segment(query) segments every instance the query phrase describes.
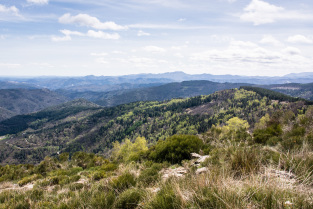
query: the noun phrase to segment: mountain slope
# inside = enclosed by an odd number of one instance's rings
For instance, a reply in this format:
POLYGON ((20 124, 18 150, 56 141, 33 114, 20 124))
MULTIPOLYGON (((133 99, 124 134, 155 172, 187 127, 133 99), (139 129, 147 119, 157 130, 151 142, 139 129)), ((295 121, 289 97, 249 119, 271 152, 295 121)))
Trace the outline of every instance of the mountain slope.
POLYGON ((248 85, 250 84, 232 83, 219 83, 208 81, 200 80, 195 81, 188 81, 178 82, 149 87, 133 89, 115 91, 103 92, 82 92, 62 90, 58 90, 57 92, 67 97, 74 99, 79 98, 83 98, 96 103, 102 106, 108 107, 122 104, 126 104, 131 102, 142 101, 160 101, 169 100, 175 98, 183 98, 201 95, 207 95, 212 93, 216 91, 235 88, 238 88, 243 85, 248 85))
POLYGON ((66 98, 51 91, 46 89, 0 89, 0 107, 4 109, 0 113, 0 119, 4 119, 20 114, 25 114, 38 111, 50 106, 57 105, 66 102, 67 100, 66 98))
POLYGON ((235 117, 239 117, 246 120, 252 125, 261 117, 268 113, 270 114, 279 110, 292 110, 296 112, 298 108, 305 108, 305 101, 293 102, 274 102, 270 99, 251 91, 231 89, 222 91, 206 96, 200 96, 184 99, 175 99, 164 102, 138 102, 109 108, 87 107, 83 107, 58 109, 51 111, 43 111, 29 115, 15 117, 0 123, 1 136, 12 132, 17 134, 12 135, 4 140, 0 141, 1 163, 37 163, 46 156, 53 155, 57 153, 66 151, 73 152, 82 150, 107 155, 112 146, 112 142, 117 141, 121 141, 127 138, 133 139, 139 136, 143 136, 151 143, 175 134, 193 134, 202 133, 209 129, 213 124, 223 124, 230 118, 235 117), (16 124, 17 120, 21 125, 14 128, 9 124, 16 124))
POLYGON ((296 83, 292 83, 288 84, 281 84, 269 85, 265 86, 263 85, 259 87, 265 88, 282 93, 295 97, 298 97, 303 98, 309 100, 313 100, 313 83, 302 84, 296 83))
POLYGON ((38 89, 38 87, 34 85, 25 83, 24 82, 8 81, 0 81, 0 89, 17 89, 21 88, 26 89, 38 89))

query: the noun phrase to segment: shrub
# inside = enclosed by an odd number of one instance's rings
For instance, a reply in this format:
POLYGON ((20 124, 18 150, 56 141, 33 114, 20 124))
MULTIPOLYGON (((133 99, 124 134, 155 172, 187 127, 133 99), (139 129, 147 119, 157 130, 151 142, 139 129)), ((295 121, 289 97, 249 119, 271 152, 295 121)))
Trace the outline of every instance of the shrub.
POLYGON ((259 171, 261 164, 261 156, 259 155, 260 151, 259 149, 255 148, 246 148, 248 147, 240 148, 239 147, 232 153, 231 158, 231 168, 235 173, 235 175, 240 176, 259 171))
POLYGON ((132 188, 127 190, 126 190, 119 195, 117 199, 115 204, 116 208, 129 209, 137 208, 138 204, 139 203, 142 198, 143 200, 144 192, 140 189, 136 188, 132 188))
POLYGON ((34 174, 34 175, 26 177, 23 178, 23 179, 18 182, 19 187, 20 186, 23 186, 35 180, 37 180, 41 178, 43 178, 43 176, 39 174, 38 176, 38 174, 34 174))
POLYGON ((294 137, 289 137, 284 139, 281 143, 282 147, 286 150, 290 150, 298 148, 300 148, 303 143, 303 138, 299 136, 292 136, 294 137))
POLYGON ((84 170, 82 169, 84 168, 78 167, 73 167, 75 168, 71 168, 68 172, 68 175, 74 175, 84 170))
POLYGON ((101 179, 106 177, 106 175, 107 177, 106 172, 102 171, 97 171, 93 174, 92 179, 95 181, 97 181, 101 179))
POLYGON ((265 129, 258 129, 254 130, 253 134, 255 142, 261 144, 266 144, 268 140, 272 137, 278 137, 282 135, 282 129, 280 124, 274 124, 272 125, 271 125, 265 129))
POLYGON ((111 191, 109 192, 97 192, 92 198, 90 202, 92 202, 91 203, 92 208, 105 209, 103 208, 108 209, 112 208, 112 207, 115 201, 116 197, 116 195, 111 191))
POLYGON ((181 208, 181 204, 180 199, 176 196, 174 191, 171 185, 170 184, 166 184, 156 195, 152 201, 150 203, 148 208, 157 209, 179 209, 181 208))
POLYGON ((135 177, 131 174, 127 172, 121 175, 115 179, 112 180, 112 186, 113 188, 119 190, 117 191, 122 191, 136 185, 136 181, 135 177))
POLYGON ((72 183, 74 184, 70 184, 69 187, 70 190, 73 191, 81 190, 84 186, 84 184, 80 183, 72 183))
POLYGON ((149 168, 144 169, 146 170, 141 171, 139 178, 138 178, 140 183, 147 186, 154 184, 159 178, 159 172, 162 168, 163 167, 162 164, 155 163, 149 168))
POLYGON ((129 139, 125 139, 121 145, 118 141, 117 141, 113 143, 113 148, 112 155, 113 159, 122 161, 127 162, 135 161, 139 161, 139 160, 144 153, 148 150, 147 145, 146 139, 143 137, 137 137, 134 143, 132 143, 129 139))
POLYGON ((271 137, 266 141, 266 145, 267 144, 271 146, 274 146, 278 144, 278 141, 279 143, 282 139, 280 137, 274 136, 272 137, 271 137))
POLYGON ((109 163, 101 166, 101 170, 108 171, 113 171, 117 169, 118 167, 118 165, 113 163, 109 163))
POLYGON ((174 164, 177 163, 181 163, 182 160, 186 159, 190 159, 190 153, 195 152, 199 152, 200 149, 203 145, 203 141, 196 136, 190 135, 175 135, 173 136, 168 138, 164 141, 159 141, 155 146, 150 149, 150 152, 149 157, 153 160, 157 162, 161 162, 166 161, 170 162, 174 164))
POLYGON ((44 194, 43 190, 38 189, 34 189, 30 191, 30 199, 33 201, 38 201, 42 199, 44 195, 44 194))

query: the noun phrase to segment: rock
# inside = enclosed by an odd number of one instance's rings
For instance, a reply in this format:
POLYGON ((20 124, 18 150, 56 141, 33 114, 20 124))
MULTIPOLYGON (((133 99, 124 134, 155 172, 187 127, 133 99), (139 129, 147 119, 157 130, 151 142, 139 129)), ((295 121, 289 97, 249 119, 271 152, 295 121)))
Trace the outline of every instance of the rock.
POLYGON ((153 187, 155 188, 148 188, 146 189, 152 192, 152 193, 156 193, 160 191, 160 188, 156 187, 157 188, 153 187))
POLYGON ((204 173, 206 173, 210 170, 206 167, 204 167, 197 169, 196 172, 197 175, 204 173))
POLYGON ((195 159, 198 159, 202 157, 202 156, 196 153, 191 153, 191 157, 195 159))
POLYGON ((177 177, 183 177, 187 172, 187 170, 183 167, 177 167, 179 168, 171 169, 173 168, 164 169, 160 172, 163 173, 162 178, 164 180, 165 180, 170 177, 172 176, 177 177))
POLYGON ((195 164, 195 165, 199 165, 203 162, 208 158, 211 157, 209 155, 205 155, 203 156, 196 153, 191 153, 191 157, 194 159, 196 159, 195 164))
POLYGON ((289 201, 287 201, 283 204, 290 206, 294 204, 289 201))

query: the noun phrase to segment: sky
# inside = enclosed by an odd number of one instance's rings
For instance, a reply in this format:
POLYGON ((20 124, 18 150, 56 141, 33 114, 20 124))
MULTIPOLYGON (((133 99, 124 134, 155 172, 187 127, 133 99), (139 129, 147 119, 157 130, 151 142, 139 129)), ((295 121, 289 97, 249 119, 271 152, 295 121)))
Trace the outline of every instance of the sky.
POLYGON ((0 0, 0 76, 72 76, 99 75, 110 76, 145 73, 159 73, 181 71, 190 74, 200 74, 204 73, 217 75, 228 74, 239 75, 282 76, 290 73, 313 72, 313 0, 164 0, 0 0))

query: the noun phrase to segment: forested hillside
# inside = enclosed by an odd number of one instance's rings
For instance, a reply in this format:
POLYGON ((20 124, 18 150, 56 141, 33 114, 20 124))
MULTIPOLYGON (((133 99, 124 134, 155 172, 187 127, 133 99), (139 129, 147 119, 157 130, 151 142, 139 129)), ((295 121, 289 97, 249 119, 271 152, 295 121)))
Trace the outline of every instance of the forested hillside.
POLYGON ((25 114, 35 112, 51 106, 57 105, 69 101, 65 97, 46 89, 0 89, 0 121, 4 119, 9 118, 15 115, 25 114))
POLYGON ((243 85, 247 85, 249 84, 235 83, 220 83, 208 81, 200 80, 195 81, 190 81, 178 82, 166 84, 156 84, 142 85, 132 89, 124 89, 112 91, 99 92, 91 91, 73 91, 61 89, 57 90, 57 93, 61 94, 67 97, 72 99, 83 98, 93 102, 102 106, 109 107, 132 102, 141 101, 160 101, 169 100, 175 98, 185 98, 195 96, 203 95, 207 95, 215 92, 221 90, 236 88, 238 88, 243 85))
POLYGON ((32 114, 13 117, 0 123, 0 135, 13 134, 8 136, 4 140, 0 141, 1 150, 1 154, 0 158, 2 163, 37 163, 46 156, 53 155, 59 152, 67 152, 84 151, 107 155, 112 147, 112 143, 116 141, 121 141, 126 138, 133 139, 140 137, 145 137, 150 144, 168 137, 175 134, 196 134, 206 132, 212 125, 225 124, 227 120, 233 117, 238 117, 242 119, 247 120, 251 127, 262 117, 267 114, 271 114, 278 111, 293 111, 295 115, 300 111, 304 111, 307 107, 304 101, 295 102, 275 101, 252 91, 240 90, 233 89, 221 91, 207 96, 200 96, 184 99, 176 99, 163 102, 138 102, 109 108, 89 107, 77 105, 61 108, 55 108, 55 110, 47 110, 32 114))
POLYGON ((275 91, 285 94, 295 97, 298 97, 303 98, 309 100, 313 100, 313 83, 300 84, 296 83, 292 83, 288 84, 277 84, 273 85, 261 86, 260 87, 269 89, 275 91))

